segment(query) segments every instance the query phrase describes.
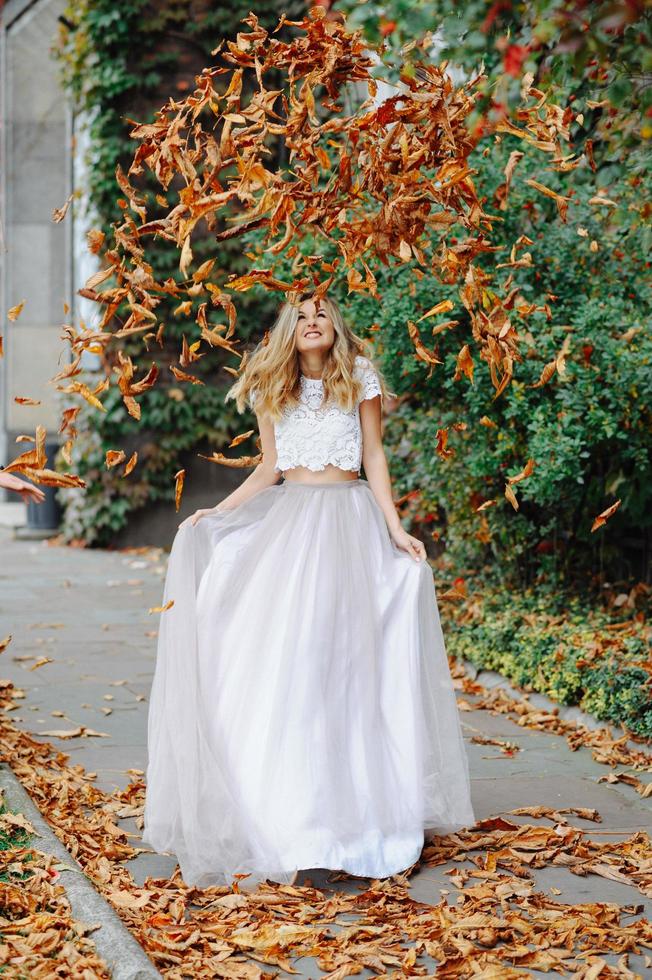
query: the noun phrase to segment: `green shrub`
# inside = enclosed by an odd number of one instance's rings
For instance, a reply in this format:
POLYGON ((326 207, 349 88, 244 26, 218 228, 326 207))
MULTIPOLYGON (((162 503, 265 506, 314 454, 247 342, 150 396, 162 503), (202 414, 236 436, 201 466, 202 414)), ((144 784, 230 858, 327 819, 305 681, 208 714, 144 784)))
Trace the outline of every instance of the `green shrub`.
POLYGON ((542 693, 563 705, 577 705, 601 720, 619 725, 644 739, 652 739, 652 672, 649 657, 649 630, 643 613, 610 613, 579 597, 560 596, 547 590, 531 589, 519 595, 475 583, 472 596, 460 606, 441 603, 448 653, 471 661, 477 668, 495 670, 523 689, 542 693))

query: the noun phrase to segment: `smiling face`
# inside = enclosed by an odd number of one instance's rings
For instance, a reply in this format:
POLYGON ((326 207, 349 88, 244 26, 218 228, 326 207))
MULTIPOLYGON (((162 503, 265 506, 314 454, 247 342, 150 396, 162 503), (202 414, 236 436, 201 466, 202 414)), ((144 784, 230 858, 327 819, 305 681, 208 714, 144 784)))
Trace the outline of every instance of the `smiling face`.
POLYGON ((335 338, 335 328, 329 312, 328 307, 325 303, 317 303, 312 299, 307 299, 299 305, 295 339, 298 353, 308 353, 312 351, 318 351, 325 356, 333 345, 335 338))

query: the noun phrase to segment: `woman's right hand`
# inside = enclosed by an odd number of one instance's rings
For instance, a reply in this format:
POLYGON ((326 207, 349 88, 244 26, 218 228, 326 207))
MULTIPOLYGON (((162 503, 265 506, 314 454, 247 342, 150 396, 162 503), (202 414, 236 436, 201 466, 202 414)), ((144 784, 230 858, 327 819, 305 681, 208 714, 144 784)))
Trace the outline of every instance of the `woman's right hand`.
POLYGON ((212 508, 208 508, 206 509, 200 509, 196 511, 179 524, 179 528, 190 525, 194 526, 202 517, 213 512, 215 510, 212 508))
POLYGON ((193 526, 204 516, 218 512, 225 509, 220 504, 215 507, 211 508, 200 509, 196 511, 182 522, 179 526, 179 528, 189 524, 193 526))

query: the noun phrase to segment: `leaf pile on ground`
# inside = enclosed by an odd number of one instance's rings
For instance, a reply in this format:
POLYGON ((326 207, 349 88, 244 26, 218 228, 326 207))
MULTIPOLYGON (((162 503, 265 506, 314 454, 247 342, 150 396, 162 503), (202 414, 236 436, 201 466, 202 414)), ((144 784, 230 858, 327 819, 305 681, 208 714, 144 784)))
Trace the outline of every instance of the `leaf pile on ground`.
MULTIPOLYGON (((309 882, 290 887, 268 882, 250 893, 242 886, 199 889, 185 885, 178 870, 168 879, 147 878, 142 887, 136 884, 125 862, 144 851, 130 841, 138 836, 119 824, 128 818, 141 828, 145 786, 138 769, 128 787, 107 794, 94 785, 94 775, 78 765, 68 766, 68 755, 16 728, 6 713, 24 693, 5 680, 0 685, 0 742, 3 754, 71 853, 131 930, 159 970, 167 977, 230 977, 245 980, 275 976, 279 969, 295 969, 298 958, 311 956, 332 980, 354 975, 366 968, 387 976, 433 976, 435 960, 437 977, 507 978, 529 976, 532 969, 573 973, 574 978, 635 977, 627 957, 652 948, 652 928, 637 903, 624 907, 604 902, 569 905, 535 889, 534 870, 555 865, 577 875, 593 874, 628 885, 644 896, 652 896, 649 836, 640 831, 621 841, 592 841, 586 830, 567 823, 566 813, 598 823, 599 813, 580 808, 560 812, 547 807, 525 808, 479 822, 474 828, 428 841, 419 862, 404 875, 381 881, 359 880, 360 891, 351 892, 351 876, 332 874, 332 888, 316 888, 309 882), (410 877, 419 868, 449 865, 450 887, 435 906, 415 900, 410 893, 410 877), (550 825, 517 822, 526 818, 551 821, 550 825), (603 956, 616 953, 619 965, 609 964, 603 956), (449 893, 457 892, 457 900, 449 905, 449 893)), ((590 732, 547 712, 521 707, 464 676, 460 664, 453 664, 456 685, 478 700, 460 705, 510 713, 524 726, 565 734, 574 749, 586 742, 600 763, 650 769, 650 759, 604 730, 590 732)))
MULTIPOLYGON (((624 766, 637 772, 652 773, 652 755, 644 749, 630 744, 630 736, 626 734, 616 738, 609 728, 590 728, 584 724, 560 718, 557 709, 549 711, 530 704, 526 693, 517 699, 501 688, 488 689, 483 685, 469 677, 461 663, 455 661, 451 666, 455 686, 469 695, 475 696, 476 700, 458 699, 458 706, 462 711, 487 710, 494 714, 504 714, 520 726, 565 737, 569 748, 574 751, 582 747, 590 749, 594 760, 613 768, 624 766)), ((615 783, 620 782, 631 786, 643 798, 652 797, 652 781, 643 781, 633 771, 623 772, 613 772, 600 777, 599 782, 615 783)))
POLYGON ((93 940, 88 936, 98 925, 81 923, 73 918, 60 873, 61 865, 54 857, 34 848, 30 839, 36 832, 28 820, 20 813, 10 811, 5 808, 0 790, 0 972, 3 977, 19 977, 34 980, 51 980, 55 978, 109 978, 111 974, 106 965, 97 954, 93 940))

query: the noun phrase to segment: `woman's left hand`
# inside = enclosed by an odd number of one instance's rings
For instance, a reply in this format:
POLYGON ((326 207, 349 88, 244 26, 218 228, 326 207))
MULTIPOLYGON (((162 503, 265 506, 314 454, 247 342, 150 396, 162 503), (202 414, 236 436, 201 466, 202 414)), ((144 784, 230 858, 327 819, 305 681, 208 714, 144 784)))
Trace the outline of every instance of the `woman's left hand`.
POLYGON ((401 527, 394 530, 390 531, 390 535, 395 544, 402 550, 406 552, 417 561, 424 561, 426 558, 426 552, 424 544, 417 538, 407 533, 404 528, 401 527))

